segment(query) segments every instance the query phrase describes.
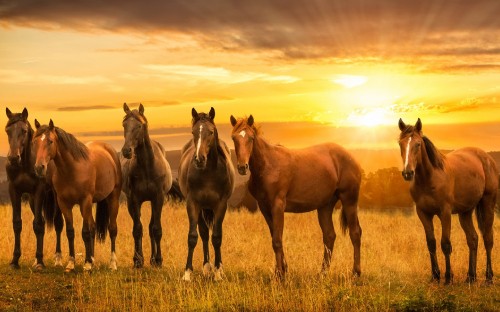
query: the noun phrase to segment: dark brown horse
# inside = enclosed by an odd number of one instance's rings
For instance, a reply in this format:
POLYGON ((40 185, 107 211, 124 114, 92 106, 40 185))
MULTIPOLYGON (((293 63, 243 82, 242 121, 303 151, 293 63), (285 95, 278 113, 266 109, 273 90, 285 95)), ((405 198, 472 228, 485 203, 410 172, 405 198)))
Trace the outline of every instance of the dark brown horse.
POLYGON ((473 224, 472 215, 475 209, 479 228, 483 236, 487 256, 486 271, 486 280, 491 283, 493 276, 491 261, 491 252, 493 244, 493 229, 494 211, 499 183, 499 175, 496 164, 493 158, 483 151, 477 148, 469 147, 456 150, 445 156, 437 150, 433 144, 422 132, 422 124, 419 118, 414 126, 408 126, 400 118, 399 123, 400 134, 399 143, 404 166, 402 174, 405 180, 411 181, 410 193, 415 203, 418 216, 424 227, 431 263, 432 276, 434 280, 440 281, 440 274, 436 254, 436 243, 432 219, 436 214, 441 222, 442 228, 441 249, 445 256, 446 267, 445 278, 445 283, 449 284, 453 278, 450 262, 450 256, 452 249, 450 238, 451 224, 451 214, 459 214, 459 221, 465 233, 469 250, 469 268, 467 276, 467 282, 473 282, 476 278, 476 268, 478 237, 473 224))
POLYGON ((141 206, 144 201, 151 201, 152 210, 149 231, 151 243, 151 255, 150 262, 152 266, 162 266, 161 240, 162 236, 161 216, 164 199, 172 185, 172 176, 170 166, 166 158, 165 150, 161 144, 150 139, 147 120, 144 114, 144 108, 141 103, 138 110, 130 110, 125 102, 123 107, 126 114, 123 120, 124 134, 125 140, 121 155, 121 161, 123 177, 123 190, 127 197, 128 210, 133 220, 134 224, 132 231, 135 243, 135 250, 133 258, 135 268, 143 267, 144 261, 142 246, 143 227, 140 219, 141 215, 141 206))
POLYGON ((55 190, 57 202, 66 222, 66 231, 69 244, 69 261, 65 271, 74 271, 75 259, 73 217, 72 209, 74 205, 78 204, 83 218, 82 235, 86 250, 84 270, 92 270, 96 227, 99 241, 104 241, 107 227, 111 240, 111 258, 110 269, 116 269, 115 241, 116 241, 117 229, 116 219, 119 206, 119 198, 121 190, 121 169, 117 153, 109 144, 98 142, 91 142, 86 145, 77 140, 74 136, 55 126, 51 119, 49 125, 41 125, 35 120, 36 131, 33 140, 33 151, 36 156, 35 171, 38 176, 44 177, 51 171, 51 182, 55 190), (92 213, 93 202, 97 202, 95 223, 92 213))
POLYGON ((197 226, 203 243, 204 264, 203 272, 206 276, 212 271, 210 263, 208 242, 209 238, 209 228, 212 227, 212 243, 215 254, 215 280, 221 280, 223 276, 221 254, 222 232, 222 225, 227 207, 227 202, 232 193, 234 186, 234 170, 231 160, 230 151, 222 140, 218 138, 218 132, 214 123, 215 111, 212 107, 209 114, 199 113, 193 108, 192 113, 192 128, 193 138, 183 147, 179 171, 179 184, 187 202, 187 211, 189 219, 188 254, 185 272, 183 279, 187 281, 191 281, 191 274, 193 270, 192 262, 193 254, 198 239, 197 226))
POLYGON ((56 254, 55 265, 61 265, 61 248, 60 239, 63 226, 62 216, 60 212, 54 205, 49 205, 52 201, 49 198, 54 196, 52 189, 45 180, 37 177, 34 170, 35 159, 32 153, 32 139, 34 132, 28 120, 28 112, 25 107, 21 113, 13 113, 6 107, 6 113, 8 121, 5 129, 7 133, 9 142, 9 149, 6 166, 6 170, 9 183, 9 193, 12 205, 13 213, 13 226, 15 238, 13 258, 10 264, 14 268, 19 268, 19 260, 21 253, 21 244, 20 237, 22 228, 21 209, 21 203, 22 195, 26 193, 29 194, 29 205, 34 215, 33 226, 37 241, 36 254, 36 260, 33 266, 37 269, 41 269, 44 267, 43 256, 43 248, 45 229, 45 218, 49 227, 55 224, 56 236, 56 254))
POLYGON ((361 228, 358 220, 357 207, 361 178, 361 169, 355 160, 344 148, 332 143, 318 145, 298 150, 290 150, 282 146, 269 144, 261 135, 254 123, 254 118, 250 114, 250 118, 236 120, 232 115, 230 119, 233 128, 232 133, 237 159, 238 172, 245 176, 250 169, 249 191, 258 202, 261 211, 269 227, 272 238, 272 244, 276 258, 276 273, 278 278, 283 278, 287 270, 287 266, 283 250, 282 238, 284 223, 284 212, 302 213, 317 210, 319 223, 323 233, 324 253, 322 271, 326 272, 329 268, 336 235, 332 219, 333 210, 338 200, 342 202, 341 225, 345 233, 348 227, 354 250, 354 259, 353 272, 356 276, 361 274, 360 263, 361 228))

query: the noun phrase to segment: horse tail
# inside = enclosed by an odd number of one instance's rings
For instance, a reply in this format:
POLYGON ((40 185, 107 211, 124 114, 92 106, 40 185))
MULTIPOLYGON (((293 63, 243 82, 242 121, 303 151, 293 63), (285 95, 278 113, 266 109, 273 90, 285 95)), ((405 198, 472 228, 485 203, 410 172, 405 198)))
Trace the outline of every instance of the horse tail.
POLYGON ((483 213, 484 206, 480 204, 479 204, 476 209, 476 216, 478 224, 478 227, 481 233, 484 233, 484 221, 485 223, 484 216, 484 211, 483 213))
POLYGON ((109 208, 108 203, 106 199, 103 200, 98 202, 97 201, 96 216, 96 222, 97 238, 99 242, 104 242, 106 237, 106 234, 109 223, 109 208))
POLYGON ((211 229, 214 222, 214 211, 210 209, 202 209, 201 214, 202 217, 208 228, 211 229))
POLYGON ((56 211, 58 208, 56 203, 55 194, 52 188, 49 188, 44 194, 42 200, 43 201, 42 206, 42 210, 46 224, 46 225, 48 229, 52 229, 54 225, 55 215, 56 215, 56 211))

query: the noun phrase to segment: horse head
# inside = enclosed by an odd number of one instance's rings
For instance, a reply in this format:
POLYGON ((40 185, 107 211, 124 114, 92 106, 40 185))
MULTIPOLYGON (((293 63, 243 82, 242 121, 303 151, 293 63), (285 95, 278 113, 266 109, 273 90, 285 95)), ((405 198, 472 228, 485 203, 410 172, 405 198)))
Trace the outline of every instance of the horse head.
POLYGON ((421 152, 421 147, 423 142, 422 127, 422 122, 419 118, 414 126, 409 126, 404 123, 402 119, 399 120, 399 128, 401 132, 399 139, 399 143, 401 154, 402 159, 404 164, 402 175, 405 180, 410 181, 413 179, 415 173, 415 169, 422 159, 421 152))
POLYGON ((40 177, 44 177, 46 173, 49 162, 56 156, 57 152, 57 146, 58 138, 56 133, 54 124, 52 120, 50 120, 49 125, 41 125, 35 118, 35 124, 36 130, 35 134, 33 138, 33 152, 36 158, 35 163, 35 173, 40 177))
POLYGON ((194 155, 194 159, 195 166, 199 169, 204 169, 207 163, 208 155, 211 149, 215 147, 216 148, 218 137, 217 130, 214 121, 215 115, 215 111, 213 107, 209 110, 209 114, 203 113, 198 113, 194 107, 192 110, 192 126, 193 142, 195 143, 196 151, 194 155))
POLYGON ((141 103, 139 106, 139 109, 130 110, 127 104, 125 102, 123 107, 126 114, 124 118, 122 123, 124 130, 124 135, 125 141, 123 146, 121 150, 122 155, 127 159, 131 159, 134 152, 138 145, 143 142, 147 131, 147 127, 148 123, 146 118, 144 114, 144 107, 141 103))
POLYGON ((237 168, 240 175, 246 175, 249 169, 249 160, 253 150, 253 146, 257 130, 254 125, 254 119, 252 115, 245 119, 236 120, 234 116, 231 115, 230 120, 232 127, 233 125, 232 135, 232 139, 234 143, 237 160, 237 168))
POLYGON ((5 130, 8 136, 9 145, 8 158, 9 163, 14 164, 20 164, 22 155, 29 144, 31 144, 30 140, 30 136, 32 133, 31 127, 27 119, 28 117, 28 112, 26 108, 23 109, 22 113, 13 113, 6 107, 6 113, 8 120, 5 130))

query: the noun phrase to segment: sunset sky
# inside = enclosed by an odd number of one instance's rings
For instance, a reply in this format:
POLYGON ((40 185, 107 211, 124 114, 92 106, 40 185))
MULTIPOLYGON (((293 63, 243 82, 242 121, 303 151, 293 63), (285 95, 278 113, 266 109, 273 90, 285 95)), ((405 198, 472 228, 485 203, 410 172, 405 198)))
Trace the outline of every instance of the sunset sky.
MULTIPOLYGON (((85 140, 98 139, 112 141, 117 147, 122 139, 123 101, 135 108, 142 101, 151 127, 168 149, 178 148, 189 136, 190 110, 208 111, 212 105, 216 110, 216 122, 222 126, 225 138, 229 138, 229 116, 253 115, 273 141, 296 147, 320 141, 336 140, 350 148, 396 148, 397 122, 401 116, 407 123, 414 123, 419 116, 424 124, 424 130, 441 148, 454 148, 464 145, 476 145, 489 150, 500 150, 500 0, 432 0, 412 1, 390 0, 333 0, 231 1, 227 0, 61 1, 6 0, 0 2, 0 105, 16 112, 28 107, 31 123, 36 116, 43 124, 52 118, 57 125, 85 140), (469 124, 462 128, 456 124, 469 124)), ((0 153, 7 153, 6 135, 3 131, 0 137, 0 153)))

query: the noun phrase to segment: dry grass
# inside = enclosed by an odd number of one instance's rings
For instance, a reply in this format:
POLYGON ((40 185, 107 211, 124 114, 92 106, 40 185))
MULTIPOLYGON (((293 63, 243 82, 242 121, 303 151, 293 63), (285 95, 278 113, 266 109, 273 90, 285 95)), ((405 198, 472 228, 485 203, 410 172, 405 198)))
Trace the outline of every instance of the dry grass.
MULTIPOLYGON (((276 283, 273 277, 274 259, 269 232, 261 215, 244 212, 229 212, 226 216, 222 249, 226 280, 218 283, 201 277, 202 256, 200 240, 195 252, 195 281, 187 284, 181 281, 187 250, 187 217, 183 205, 168 205, 164 208, 163 223, 163 240, 164 264, 162 269, 132 269, 133 239, 131 234, 132 222, 125 207, 120 208, 117 244, 119 270, 111 273, 107 268, 109 257, 109 239, 102 245, 96 244, 96 270, 91 274, 82 273, 84 247, 79 230, 75 240, 77 256, 77 273, 64 274, 62 268, 53 267, 54 231, 49 231, 46 236, 45 255, 46 268, 42 273, 30 271, 35 251, 35 237, 31 226, 32 216, 27 206, 23 208, 23 221, 21 269, 15 272, 8 266, 13 249, 13 237, 10 206, 0 206, 0 220, 4 220, 0 230, 0 310, 88 310, 103 311, 142 310, 146 311, 169 310, 306 310, 310 311, 329 310, 399 310, 408 311, 459 310, 500 310, 500 293, 498 285, 484 286, 485 254, 481 239, 478 255, 478 282, 471 286, 464 284, 468 263, 468 251, 464 235, 454 215, 452 230, 452 265, 455 275, 455 283, 450 286, 429 283, 430 267, 423 229, 416 215, 386 214, 363 211, 359 215, 363 230, 362 245, 362 276, 356 280, 351 277, 352 249, 349 238, 338 233, 331 270, 325 278, 318 274, 322 259, 322 238, 315 213, 295 215, 287 214, 285 220, 284 246, 290 271, 286 283, 276 283)), ((147 229, 150 212, 149 205, 144 205, 142 218, 145 230, 143 243, 145 255, 149 259, 150 244, 147 229)), ((500 249, 497 243, 493 251, 493 269, 500 270, 500 249)), ((81 228, 80 212, 75 207, 76 230, 81 228)), ((67 259, 67 241, 63 233, 63 253, 67 259)), ((495 221, 496 242, 500 228, 498 217, 495 221)), ((439 252, 440 267, 444 270, 443 255, 439 252)), ((338 211, 334 219, 338 228, 338 211)), ((439 241, 439 224, 435 221, 439 241)))

